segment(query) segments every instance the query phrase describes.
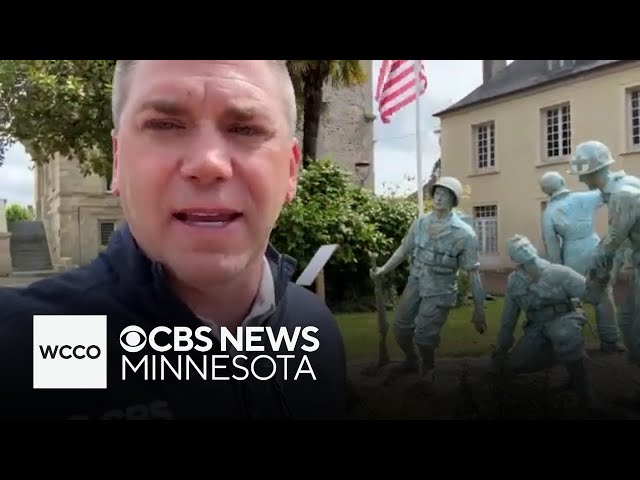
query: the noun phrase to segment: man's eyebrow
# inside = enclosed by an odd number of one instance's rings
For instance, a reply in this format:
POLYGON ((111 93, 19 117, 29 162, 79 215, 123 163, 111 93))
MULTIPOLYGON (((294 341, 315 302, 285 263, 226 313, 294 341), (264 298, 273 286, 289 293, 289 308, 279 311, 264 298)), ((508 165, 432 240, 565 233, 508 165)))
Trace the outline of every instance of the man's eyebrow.
POLYGON ((148 100, 142 103, 139 109, 139 111, 153 110, 168 115, 178 115, 186 113, 189 109, 187 107, 174 99, 162 98, 157 98, 148 100))
POLYGON ((244 105, 230 105, 225 108, 224 115, 236 121, 248 121, 260 117, 262 118, 269 117, 269 112, 263 109, 258 108, 254 106, 244 105))

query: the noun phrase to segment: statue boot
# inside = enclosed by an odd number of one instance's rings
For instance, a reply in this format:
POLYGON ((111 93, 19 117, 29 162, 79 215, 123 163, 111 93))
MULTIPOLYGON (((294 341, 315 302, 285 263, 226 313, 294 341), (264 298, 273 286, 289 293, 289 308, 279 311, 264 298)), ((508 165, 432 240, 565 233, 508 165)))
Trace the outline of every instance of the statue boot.
POLYGON ((600 351, 605 354, 617 354, 624 353, 626 350, 617 342, 606 342, 602 341, 600 345, 600 351))
POLYGON ((421 393, 425 395, 431 395, 435 393, 434 378, 434 372, 433 374, 435 359, 435 351, 434 347, 421 345, 419 347, 422 363, 420 386, 421 393))
POLYGON ((599 411, 602 407, 601 403, 597 397, 594 390, 589 377, 584 360, 581 359, 576 361, 568 363, 565 365, 570 377, 570 383, 579 398, 580 406, 594 412, 599 411))
POLYGON ((398 344, 405 355, 405 359, 402 363, 391 368, 390 371, 395 374, 403 374, 418 373, 419 369, 418 359, 412 337, 410 336, 398 338, 398 344))
POLYGON ((402 336, 404 337, 397 336, 397 343, 405 355, 404 361, 397 365, 390 367, 388 375, 382 383, 386 386, 390 385, 400 376, 419 372, 419 367, 418 358, 415 349, 412 336, 402 336))

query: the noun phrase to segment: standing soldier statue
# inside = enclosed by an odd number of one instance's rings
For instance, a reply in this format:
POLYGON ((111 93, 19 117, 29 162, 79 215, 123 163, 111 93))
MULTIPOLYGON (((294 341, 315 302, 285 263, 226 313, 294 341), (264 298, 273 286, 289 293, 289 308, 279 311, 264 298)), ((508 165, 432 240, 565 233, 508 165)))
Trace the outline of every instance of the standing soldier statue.
POLYGON ((564 364, 570 376, 571 383, 585 406, 595 406, 593 392, 584 362, 585 355, 582 329, 587 320, 583 312, 577 309, 572 301, 576 298, 588 300, 585 276, 564 265, 551 263, 539 257, 535 248, 526 237, 517 234, 508 241, 508 249, 511 260, 519 267, 508 276, 506 294, 496 348, 493 354, 494 368, 514 374, 537 372, 555 366, 558 362, 564 364), (510 353, 514 341, 514 330, 522 311, 526 316, 524 334, 510 353))
MULTIPOLYGON (((585 277, 590 260, 600 240, 594 228, 595 212, 604 205, 600 191, 590 191, 572 192, 566 186, 564 178, 557 172, 547 172, 540 179, 541 190, 550 197, 542 218, 542 232, 548 260, 553 263, 566 265, 585 277)), ((618 344, 620 334, 615 319, 615 312, 612 287, 609 285, 600 303, 595 306, 597 330, 601 345, 601 350, 606 353, 618 353, 624 351, 618 344)))
POLYGON ((587 280, 588 288, 603 295, 610 277, 616 255, 626 246, 631 249, 631 261, 633 268, 629 289, 618 308, 618 322, 631 359, 635 363, 640 365, 640 179, 627 175, 623 171, 613 172, 609 168, 614 162, 608 147, 599 141, 587 141, 579 145, 572 160, 570 173, 577 175, 579 180, 591 190, 600 190, 608 207, 609 226, 607 234, 593 254, 587 280))
POLYGON ((450 309, 457 304, 457 276, 460 269, 468 271, 475 305, 472 321, 478 333, 485 333, 486 323, 484 308, 485 294, 480 277, 477 238, 472 227, 452 210, 458 205, 463 190, 461 183, 453 177, 441 177, 433 186, 430 193, 434 203, 433 211, 418 218, 412 225, 400 246, 384 266, 371 270, 372 277, 387 274, 399 266, 408 255, 412 258, 407 286, 403 292, 394 324, 394 333, 398 344, 405 354, 405 361, 392 371, 396 374, 419 372, 418 360, 414 346, 414 339, 422 359, 422 378, 425 394, 432 391, 435 351, 439 345, 441 330, 447 319, 450 309))

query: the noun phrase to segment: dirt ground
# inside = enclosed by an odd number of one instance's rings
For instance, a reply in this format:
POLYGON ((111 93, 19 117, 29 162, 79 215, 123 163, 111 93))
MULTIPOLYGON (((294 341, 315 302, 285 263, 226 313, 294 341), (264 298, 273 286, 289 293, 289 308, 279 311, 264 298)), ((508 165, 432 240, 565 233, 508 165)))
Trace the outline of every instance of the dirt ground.
POLYGON ((372 363, 353 363, 349 369, 350 381, 352 390, 350 412, 353 419, 477 420, 542 419, 640 419, 640 403, 630 403, 624 399, 632 398, 640 388, 640 368, 630 365, 625 354, 602 355, 595 347, 588 350, 587 367, 600 402, 600 409, 588 410, 579 406, 577 396, 567 387, 568 375, 561 365, 547 371, 510 378, 501 378, 492 374, 489 357, 467 358, 437 358, 435 373, 435 392, 427 396, 416 388, 417 375, 408 375, 397 380, 390 385, 385 384, 390 366, 401 360, 397 359, 373 375, 363 373, 372 363))

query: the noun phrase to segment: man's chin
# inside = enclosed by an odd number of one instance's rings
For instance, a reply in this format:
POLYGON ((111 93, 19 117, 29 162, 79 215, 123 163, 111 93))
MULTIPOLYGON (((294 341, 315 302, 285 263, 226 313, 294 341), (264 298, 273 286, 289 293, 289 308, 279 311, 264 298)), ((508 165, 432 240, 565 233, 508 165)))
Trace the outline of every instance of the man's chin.
POLYGON ((231 281, 244 272, 251 261, 252 257, 250 253, 195 253, 177 256, 167 263, 170 264, 169 268, 176 280, 195 286, 209 286, 213 284, 224 283, 231 281))

